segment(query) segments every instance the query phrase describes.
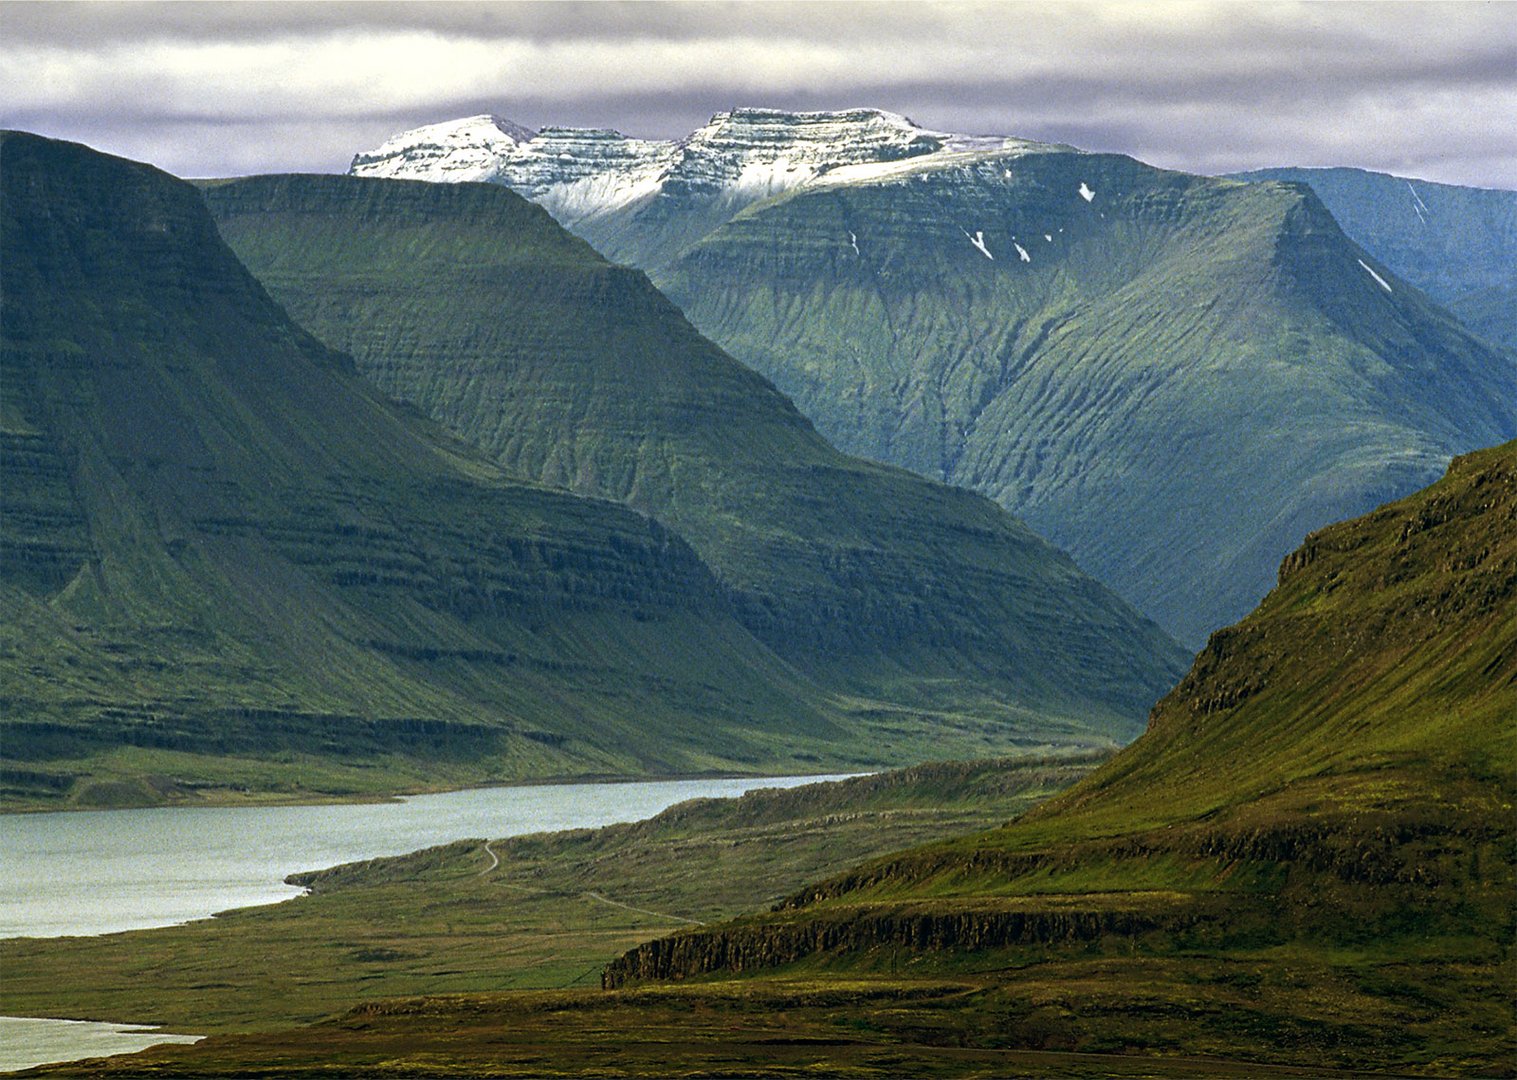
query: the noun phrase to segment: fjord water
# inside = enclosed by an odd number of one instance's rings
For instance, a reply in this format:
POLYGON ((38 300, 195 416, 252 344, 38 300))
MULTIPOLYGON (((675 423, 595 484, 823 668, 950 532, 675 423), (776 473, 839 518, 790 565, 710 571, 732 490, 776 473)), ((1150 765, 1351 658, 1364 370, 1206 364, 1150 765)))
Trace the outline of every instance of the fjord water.
POLYGON ((164 1033, 155 1028, 99 1022, 7 1017, 0 1017, 0 1072, 18 1071, 42 1064, 135 1052, 149 1046, 167 1043, 194 1043, 200 1036, 164 1033))
POLYGON ((6 816, 0 826, 0 937, 90 935, 176 924, 232 908, 283 901, 302 892, 282 879, 295 872, 408 851, 470 837, 492 838, 640 820, 684 800, 702 797, 734 797, 754 788, 796 786, 838 777, 802 776, 495 787, 411 797, 392 803, 254 807, 162 808, 6 816))

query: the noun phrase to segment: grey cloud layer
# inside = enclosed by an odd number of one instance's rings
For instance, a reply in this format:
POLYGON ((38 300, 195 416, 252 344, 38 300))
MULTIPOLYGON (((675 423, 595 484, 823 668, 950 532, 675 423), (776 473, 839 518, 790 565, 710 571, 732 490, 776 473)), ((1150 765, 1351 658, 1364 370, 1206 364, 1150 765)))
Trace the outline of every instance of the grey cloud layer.
POLYGON ((404 127, 485 110, 529 123, 609 125, 644 136, 678 136, 719 110, 746 103, 810 109, 876 104, 947 129, 1014 134, 1133 154, 1161 165, 1207 172, 1277 164, 1350 164, 1464 183, 1517 188, 1517 16, 1504 4, 834 4, 9 4, 0 6, 0 123, 76 138, 187 174, 345 168, 349 155, 404 127))

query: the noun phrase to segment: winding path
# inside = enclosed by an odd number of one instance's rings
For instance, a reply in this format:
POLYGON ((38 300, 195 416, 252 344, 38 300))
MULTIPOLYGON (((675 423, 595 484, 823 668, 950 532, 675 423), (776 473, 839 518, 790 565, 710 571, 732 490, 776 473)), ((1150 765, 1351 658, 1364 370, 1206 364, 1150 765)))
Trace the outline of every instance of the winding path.
POLYGON ((492 848, 490 841, 486 841, 483 846, 483 850, 491 857, 491 865, 480 872, 477 876, 481 877, 485 876, 497 868, 500 864, 500 860, 492 848))
MULTIPOLYGON (((700 920, 670 914, 637 907, 611 899, 597 892, 585 891, 580 895, 617 908, 658 918, 695 925, 701 925, 700 920)), ((476 875, 482 878, 494 871, 500 866, 500 860, 491 845, 494 841, 485 841, 482 849, 491 858, 491 864, 476 875)), ((548 894, 552 890, 536 889, 507 882, 496 882, 495 884, 520 891, 541 894, 548 894)))

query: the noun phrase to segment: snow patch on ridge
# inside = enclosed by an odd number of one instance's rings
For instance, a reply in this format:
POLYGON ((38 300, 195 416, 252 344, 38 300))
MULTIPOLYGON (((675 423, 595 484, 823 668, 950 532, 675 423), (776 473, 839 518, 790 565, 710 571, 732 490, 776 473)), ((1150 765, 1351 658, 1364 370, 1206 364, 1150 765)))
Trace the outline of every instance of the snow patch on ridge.
POLYGON ((1388 293, 1393 293, 1392 288, 1385 279, 1372 268, 1362 259, 1357 259, 1360 266, 1388 293))
POLYGON ((965 236, 970 239, 971 244, 989 259, 994 261, 994 257, 989 251, 984 242, 983 235, 983 231, 978 231, 972 236, 965 230, 961 230, 965 236))
POLYGON ((1427 221, 1427 217, 1428 209, 1413 185, 1409 179, 1407 185, 1413 199, 1413 206, 1419 217, 1420 222, 1425 225, 1427 221))
POLYGON ((1092 202, 1095 196, 1094 190, 1090 188, 1086 182, 1082 180, 1078 189, 1078 194, 1088 203, 1092 202))

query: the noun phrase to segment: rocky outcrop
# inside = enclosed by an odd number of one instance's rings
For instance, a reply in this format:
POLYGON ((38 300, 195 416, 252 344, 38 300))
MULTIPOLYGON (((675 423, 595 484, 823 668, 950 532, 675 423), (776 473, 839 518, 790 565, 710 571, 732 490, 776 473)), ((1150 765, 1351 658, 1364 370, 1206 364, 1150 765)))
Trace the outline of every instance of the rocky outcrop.
POLYGON ((991 849, 907 853, 809 888, 776 905, 771 914, 723 926, 687 931, 643 944, 614 961, 603 971, 602 986, 611 990, 640 980, 676 980, 717 972, 741 972, 781 966, 821 953, 861 953, 890 946, 918 952, 974 951, 1032 944, 1055 945, 1162 932, 1173 935, 1206 927, 1222 934, 1255 932, 1262 906, 1276 932, 1306 932, 1344 918, 1398 922, 1409 911, 1423 910, 1424 930, 1432 926, 1444 895, 1511 885, 1496 853, 1510 848, 1512 830, 1501 822, 1434 811, 1420 819, 1384 813, 1379 821, 1309 822, 1244 829, 1191 831, 1086 844, 1057 851, 1016 854, 991 849), (1277 883, 1263 893, 1153 891, 1026 895, 997 900, 980 897, 904 903, 848 903, 883 886, 911 888, 939 876, 1006 883, 1037 874, 1044 881, 1092 867, 1172 862, 1176 856, 1197 866, 1211 865, 1214 882, 1240 875, 1277 883), (1373 899, 1347 917, 1323 897, 1343 888, 1373 899))

